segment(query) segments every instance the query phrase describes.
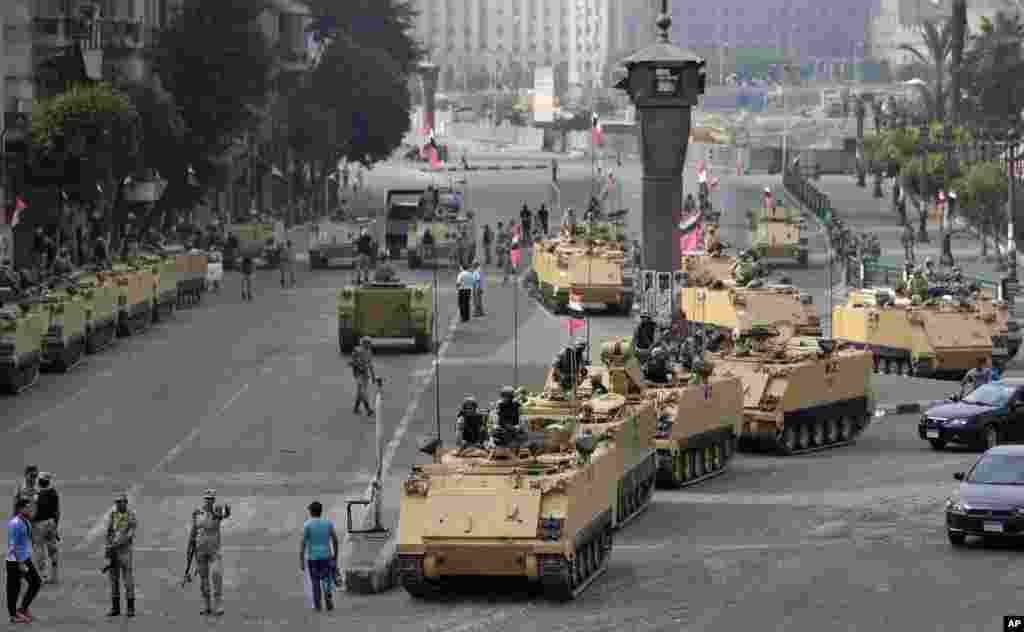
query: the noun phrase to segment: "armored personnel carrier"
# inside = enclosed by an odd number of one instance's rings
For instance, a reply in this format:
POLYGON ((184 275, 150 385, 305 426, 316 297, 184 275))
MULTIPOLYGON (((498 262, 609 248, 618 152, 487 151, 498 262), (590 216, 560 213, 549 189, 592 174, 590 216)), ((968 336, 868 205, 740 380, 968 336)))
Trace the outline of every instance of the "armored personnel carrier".
POLYGON ((1011 360, 1017 356, 1022 343, 1022 336, 1019 323, 1014 319, 1008 303, 994 298, 990 293, 983 291, 978 293, 975 303, 982 317, 982 321, 988 326, 993 339, 994 353, 996 357, 1002 355, 1001 351, 1005 350, 1006 361, 1011 360))
POLYGON ((42 298, 44 311, 48 318, 47 329, 43 337, 41 367, 45 369, 66 372, 79 363, 86 352, 89 301, 72 287, 63 289, 50 289, 42 298))
POLYGON ((752 211, 753 227, 751 238, 752 248, 761 258, 781 258, 795 260, 799 265, 807 266, 809 262, 809 254, 805 220, 797 210, 777 207, 759 209, 752 211))
POLYGON ((744 406, 743 420, 738 431, 738 448, 746 450, 770 450, 785 455, 815 451, 850 444, 865 430, 873 416, 874 404, 870 400, 871 354, 862 350, 840 347, 835 341, 808 337, 789 337, 773 327, 757 326, 748 334, 709 355, 715 366, 715 373, 723 377, 739 377, 743 382, 744 406))
POLYGON ((402 584, 410 594, 421 599, 440 595, 444 590, 444 579, 451 577, 521 577, 537 583, 546 597, 563 602, 578 596, 605 570, 615 530, 649 503, 654 484, 654 413, 651 404, 609 393, 586 402, 576 415, 559 416, 533 415, 525 405, 520 422, 529 440, 515 448, 497 447, 492 430, 490 438, 449 450, 435 444, 429 448, 434 463, 414 467, 403 487, 399 508, 398 565, 402 584))
MULTIPOLYGON (((743 387, 739 377, 721 377, 713 375, 713 367, 705 362, 703 370, 691 371, 680 365, 673 366, 664 383, 647 379, 632 352, 632 338, 604 343, 602 350, 603 367, 588 367, 589 375, 600 383, 628 384, 629 392, 640 395, 654 404, 658 418, 655 441, 658 458, 658 482, 665 486, 679 488, 691 486, 725 472, 734 454, 736 434, 743 417, 743 387)), ((583 386, 583 397, 587 396, 593 387, 591 382, 583 386)))
POLYGON ((476 251, 476 226, 474 214, 470 211, 465 213, 436 215, 428 219, 421 219, 411 223, 409 227, 407 246, 408 265, 412 269, 428 264, 436 258, 438 265, 443 266, 456 267, 462 264, 468 265, 476 251), (430 252, 430 247, 422 242, 428 230, 433 238, 433 252, 430 252))
POLYGON ((680 291, 680 306, 691 326, 703 330, 731 334, 734 330, 747 331, 756 323, 766 323, 777 326, 796 335, 821 336, 821 327, 811 296, 788 284, 766 282, 760 279, 754 285, 740 286, 733 278, 731 271, 737 258, 724 256, 696 255, 684 257, 683 268, 687 284, 680 291))
POLYGON ((535 245, 532 257, 532 268, 536 278, 537 288, 545 305, 555 313, 563 313, 568 307, 570 294, 580 295, 584 309, 604 308, 620 313, 630 314, 634 299, 635 266, 627 245, 625 228, 617 223, 597 223, 591 226, 577 226, 572 237, 564 232, 558 238, 542 240, 535 245))
POLYGON ((185 253, 179 253, 175 255, 175 260, 178 295, 178 307, 190 306, 199 304, 205 291, 208 262, 207 255, 196 250, 185 253))
POLYGON ((370 217, 350 218, 336 216, 311 226, 308 249, 310 269, 327 268, 333 265, 355 267, 358 262, 357 242, 363 230, 367 230, 371 237, 375 234, 376 220, 370 217))
POLYGON ((833 337, 854 347, 868 350, 872 355, 874 368, 877 372, 940 378, 960 379, 969 370, 978 366, 979 361, 998 366, 1005 362, 1005 357, 993 355, 992 331, 976 307, 939 299, 916 304, 912 299, 900 297, 891 289, 877 288, 849 292, 846 304, 833 308, 833 337))
POLYGON ((0 386, 12 394, 18 394, 35 384, 38 379, 42 358, 42 343, 48 327, 48 315, 39 303, 25 302, 0 309, 0 386))
POLYGON ((86 340, 85 349, 88 354, 94 354, 116 342, 118 325, 120 289, 109 280, 103 280, 96 274, 83 274, 76 278, 77 292, 85 301, 86 340))
POLYGON ((117 332, 120 337, 125 337, 140 333, 148 328, 152 320, 152 303, 153 273, 148 269, 141 269, 127 264, 115 264, 112 271, 99 273, 99 277, 104 284, 109 284, 118 289, 118 328, 117 332))
POLYGON ((284 242, 287 238, 284 223, 280 221, 247 221, 229 224, 226 230, 230 246, 224 249, 224 266, 230 269, 236 267, 245 256, 253 257, 256 266, 266 266, 272 263, 266 259, 274 250, 268 251, 266 246, 284 242))
POLYGON ((342 353, 351 353, 361 337, 401 339, 412 339, 416 351, 423 353, 433 350, 434 302, 431 284, 408 285, 397 280, 390 274, 385 274, 378 270, 377 279, 370 283, 343 286, 337 293, 338 332, 339 346, 342 353))

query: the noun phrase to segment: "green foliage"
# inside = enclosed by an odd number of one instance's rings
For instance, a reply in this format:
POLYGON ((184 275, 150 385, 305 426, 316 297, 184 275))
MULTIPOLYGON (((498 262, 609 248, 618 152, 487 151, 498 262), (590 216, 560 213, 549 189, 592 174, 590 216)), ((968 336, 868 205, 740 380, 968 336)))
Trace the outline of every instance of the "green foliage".
POLYGON ((115 90, 107 83, 73 84, 68 90, 52 98, 39 100, 34 109, 31 126, 31 135, 33 144, 40 148, 53 149, 57 136, 69 137, 82 126, 107 123, 124 128, 129 127, 136 114, 136 110, 129 96, 115 90))
POLYGON ((1004 163, 997 161, 986 161, 972 164, 964 175, 955 182, 955 189, 958 195, 959 208, 963 214, 980 224, 988 224, 1002 217, 1001 207, 1005 204, 1008 194, 1008 180, 1004 163))
POLYGON ((998 11, 993 18, 981 17, 978 32, 971 37, 964 58, 963 75, 963 86, 971 107, 964 108, 964 113, 969 116, 973 115, 980 122, 988 122, 993 118, 1004 120, 1017 113, 1024 104, 1024 58, 1021 53, 1020 43, 1024 36, 1024 26, 1019 15, 998 11))

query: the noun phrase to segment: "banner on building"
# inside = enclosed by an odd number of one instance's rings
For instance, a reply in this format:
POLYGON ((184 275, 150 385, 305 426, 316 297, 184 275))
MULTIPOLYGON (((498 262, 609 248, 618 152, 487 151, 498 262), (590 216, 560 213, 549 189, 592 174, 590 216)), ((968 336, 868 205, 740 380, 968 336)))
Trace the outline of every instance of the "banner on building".
POLYGON ((555 91, 554 68, 550 66, 536 68, 534 72, 534 84, 533 107, 534 122, 550 123, 554 121, 555 103, 555 91))

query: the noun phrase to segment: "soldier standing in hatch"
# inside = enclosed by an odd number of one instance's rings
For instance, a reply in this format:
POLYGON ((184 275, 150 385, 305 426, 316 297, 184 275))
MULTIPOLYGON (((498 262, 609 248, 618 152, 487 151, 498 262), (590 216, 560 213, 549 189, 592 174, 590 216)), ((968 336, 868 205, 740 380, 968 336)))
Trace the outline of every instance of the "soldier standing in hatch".
POLYGON ((204 506, 193 512, 190 539, 195 544, 197 572, 200 578, 200 587, 204 602, 204 608, 200 614, 220 616, 224 614, 222 606, 223 578, 223 564, 221 554, 221 522, 231 516, 230 505, 215 506, 215 490, 207 490, 204 496, 204 506), (212 604, 210 585, 212 576, 213 585, 212 604))
POLYGON ((123 581, 127 602, 126 616, 135 617, 135 603, 133 561, 134 536, 137 529, 137 519, 135 513, 128 509, 127 494, 121 493, 115 496, 115 507, 108 517, 106 532, 107 555, 110 568, 109 573, 112 605, 108 616, 120 616, 120 586, 123 581))

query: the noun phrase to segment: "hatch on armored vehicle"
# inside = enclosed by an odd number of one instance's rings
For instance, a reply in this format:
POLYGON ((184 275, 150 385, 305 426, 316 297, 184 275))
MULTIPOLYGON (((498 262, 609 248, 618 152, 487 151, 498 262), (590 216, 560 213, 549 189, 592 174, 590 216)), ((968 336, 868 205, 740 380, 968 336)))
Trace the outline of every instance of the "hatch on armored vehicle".
POLYGON ((420 219, 410 225, 407 244, 408 260, 409 267, 414 269, 434 261, 441 266, 456 267, 460 265, 468 265, 476 253, 476 237, 477 231, 475 215, 472 211, 434 214, 420 219), (424 239, 428 231, 433 241, 433 245, 425 244, 424 239))
POLYGON ((585 310, 604 309, 627 314, 632 310, 636 272, 631 250, 627 242, 624 226, 613 223, 599 223, 591 228, 580 226, 574 236, 561 235, 557 238, 538 241, 532 252, 532 267, 542 299, 547 307, 558 314, 568 309, 570 295, 578 295, 585 310))

